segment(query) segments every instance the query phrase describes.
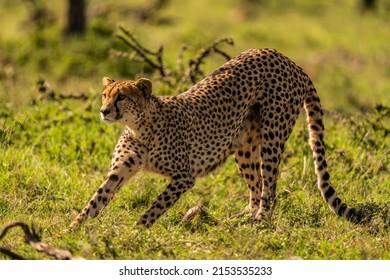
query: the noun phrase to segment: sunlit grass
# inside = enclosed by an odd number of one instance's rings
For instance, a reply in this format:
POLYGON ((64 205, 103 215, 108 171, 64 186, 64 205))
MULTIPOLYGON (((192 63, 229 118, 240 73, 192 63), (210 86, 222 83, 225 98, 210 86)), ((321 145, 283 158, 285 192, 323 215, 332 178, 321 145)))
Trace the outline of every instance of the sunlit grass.
MULTIPOLYGON (((75 254, 91 259, 287 259, 297 257, 308 259, 389 259, 388 208, 390 188, 389 173, 389 91, 390 39, 389 19, 383 8, 373 14, 363 14, 352 0, 340 1, 335 5, 322 1, 262 1, 260 5, 252 1, 173 1, 148 23, 141 23, 126 15, 123 8, 130 4, 120 1, 89 1, 90 29, 85 37, 67 39, 61 36, 61 25, 64 21, 63 4, 54 4, 49 8, 59 18, 55 24, 42 31, 22 27, 27 11, 24 6, 6 1, 13 20, 1 10, 0 27, 8 26, 0 39, 0 226, 12 220, 22 220, 41 229, 44 241, 52 245, 71 249, 75 254), (300 118, 288 143, 282 161, 278 190, 278 203, 272 223, 253 223, 249 217, 233 218, 249 203, 247 190, 232 158, 206 178, 199 179, 195 187, 184 195, 149 231, 135 226, 136 221, 166 186, 167 180, 156 175, 141 173, 126 184, 96 220, 89 219, 80 230, 67 234, 63 232, 101 183, 108 169, 112 151, 122 130, 120 125, 107 126, 99 120, 101 76, 132 79, 139 73, 151 77, 150 69, 143 64, 110 55, 110 49, 128 50, 115 37, 117 23, 121 23, 134 32, 141 42, 154 50, 164 44, 166 64, 174 67, 180 46, 188 44, 187 60, 218 37, 232 36, 236 46, 223 48, 232 56, 247 48, 273 47, 292 58, 307 71, 314 81, 325 109, 326 143, 329 169, 334 186, 344 201, 352 205, 360 205, 382 216, 375 226, 370 227, 351 224, 335 216, 321 199, 316 183, 304 119, 300 118), (36 80, 44 77, 54 91, 64 93, 82 93, 88 96, 87 100, 52 100, 38 91, 36 80), (207 208, 207 217, 197 217, 187 225, 179 223, 188 209, 201 204, 207 208)), ((16 229, 0 243, 28 258, 43 258, 24 244, 16 229)), ((206 74, 211 72, 224 61, 214 55, 202 66, 206 74)), ((155 93, 171 93, 160 82, 155 81, 155 93)))

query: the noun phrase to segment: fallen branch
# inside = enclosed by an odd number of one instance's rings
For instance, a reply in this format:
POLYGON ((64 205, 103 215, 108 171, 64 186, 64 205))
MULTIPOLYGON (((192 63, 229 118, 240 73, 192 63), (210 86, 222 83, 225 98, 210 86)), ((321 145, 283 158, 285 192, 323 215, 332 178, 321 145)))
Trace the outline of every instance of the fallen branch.
POLYGON ((188 223, 189 222, 195 218, 195 216, 200 215, 200 216, 205 214, 206 212, 206 208, 202 205, 198 205, 188 210, 186 214, 183 217, 181 223, 184 224, 188 223))
POLYGON ((3 254, 8 256, 12 259, 17 260, 24 260, 24 258, 19 255, 15 253, 14 253, 8 249, 1 247, 0 248, 0 253, 4 253, 3 254))
MULTIPOLYGON (((46 244, 41 241, 39 236, 33 227, 31 231, 27 224, 18 221, 12 222, 4 227, 1 232, 0 236, 0 240, 4 238, 10 229, 14 227, 19 227, 23 230, 24 234, 24 238, 25 242, 29 244, 37 251, 45 254, 59 260, 70 260, 83 259, 78 257, 74 257, 70 250, 63 249, 59 249, 46 244)), ((12 259, 16 259, 20 260, 24 258, 8 249, 0 247, 0 252, 12 258, 12 259)))
POLYGON ((183 217, 181 221, 181 224, 185 224, 183 225, 189 224, 190 221, 194 220, 195 217, 198 216, 203 220, 203 219, 215 225, 218 225, 219 223, 217 220, 210 216, 208 212, 206 207, 202 205, 198 205, 188 210, 186 214, 183 217))

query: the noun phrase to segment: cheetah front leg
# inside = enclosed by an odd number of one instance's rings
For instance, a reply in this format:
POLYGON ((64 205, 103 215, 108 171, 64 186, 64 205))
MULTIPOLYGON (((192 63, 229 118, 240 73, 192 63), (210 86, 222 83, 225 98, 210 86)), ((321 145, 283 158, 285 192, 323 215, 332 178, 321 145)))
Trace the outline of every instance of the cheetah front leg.
POLYGON ((124 134, 116 146, 112 160, 110 169, 104 181, 92 197, 89 202, 77 216, 70 225, 69 228, 71 230, 82 224, 89 215, 92 219, 97 216, 103 207, 105 207, 113 197, 116 192, 132 177, 140 170, 143 164, 142 155, 147 154, 142 149, 142 147, 136 147, 135 143, 131 146, 131 142, 127 140, 124 134))
POLYGON ((98 215, 102 208, 106 206, 113 197, 116 192, 121 188, 123 184, 129 180, 135 173, 130 171, 125 171, 117 174, 113 172, 111 172, 107 175, 106 179, 92 197, 89 202, 77 216, 70 225, 69 228, 73 229, 82 224, 87 217, 95 218, 98 215))
POLYGON ((166 189, 161 193, 151 206, 139 219, 137 223, 139 225, 143 225, 148 228, 152 226, 156 222, 159 217, 165 213, 168 209, 172 207, 177 200, 181 197, 181 195, 193 187, 195 183, 195 179, 192 175, 188 174, 180 174, 173 176, 171 181, 168 185, 166 189))

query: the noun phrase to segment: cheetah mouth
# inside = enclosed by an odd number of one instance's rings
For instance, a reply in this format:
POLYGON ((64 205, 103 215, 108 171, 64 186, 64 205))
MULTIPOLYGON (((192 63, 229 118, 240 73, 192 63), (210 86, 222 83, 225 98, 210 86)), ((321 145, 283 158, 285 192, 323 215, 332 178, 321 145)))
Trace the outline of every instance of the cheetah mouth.
POLYGON ((104 121, 106 123, 113 123, 121 119, 122 119, 122 115, 118 114, 115 117, 111 115, 112 116, 105 115, 101 113, 100 116, 102 121, 104 121))
POLYGON ((106 118, 105 118, 101 120, 107 124, 110 124, 115 122, 106 118))
POLYGON ((114 120, 113 120, 108 116, 106 116, 102 114, 100 116, 101 120, 105 122, 106 123, 112 123, 116 121, 114 120))

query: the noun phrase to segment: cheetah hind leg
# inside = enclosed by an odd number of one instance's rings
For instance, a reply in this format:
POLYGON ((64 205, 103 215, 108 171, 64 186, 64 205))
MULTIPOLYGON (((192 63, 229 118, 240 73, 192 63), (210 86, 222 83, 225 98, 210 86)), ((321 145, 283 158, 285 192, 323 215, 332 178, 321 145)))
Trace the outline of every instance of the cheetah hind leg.
MULTIPOLYGON (((285 141, 283 139, 279 142, 265 141, 266 137, 263 134, 267 132, 263 132, 261 144, 261 152, 260 156, 262 161, 260 168, 260 172, 263 184, 259 209, 255 216, 255 220, 260 220, 271 221, 272 215, 276 205, 276 194, 277 180, 279 172, 279 168, 280 160, 282 154, 284 150, 284 145, 285 141)), ((273 132, 268 132, 273 134, 273 132)))
MULTIPOLYGON (((240 217, 249 214, 253 218, 259 210, 262 190, 262 180, 260 174, 260 158, 259 145, 252 145, 249 143, 245 148, 239 149, 235 152, 234 156, 238 167, 242 176, 246 181, 249 192, 249 203, 247 207, 242 211, 232 217, 240 217)), ((249 136, 244 138, 245 143, 252 142, 254 139, 249 136)))

